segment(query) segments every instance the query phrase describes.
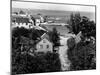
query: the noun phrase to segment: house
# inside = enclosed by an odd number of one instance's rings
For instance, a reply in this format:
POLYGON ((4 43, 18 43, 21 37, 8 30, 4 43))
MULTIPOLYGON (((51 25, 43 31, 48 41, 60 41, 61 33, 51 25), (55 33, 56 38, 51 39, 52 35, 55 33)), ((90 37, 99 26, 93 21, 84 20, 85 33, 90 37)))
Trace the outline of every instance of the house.
POLYGON ((42 16, 36 15, 32 15, 33 18, 34 16, 35 21, 35 25, 38 26, 39 26, 43 21, 44 20, 42 16))
POLYGON ((82 32, 81 31, 76 35, 75 40, 75 42, 78 43, 81 41, 82 32))
POLYGON ((29 28, 34 24, 32 20, 26 15, 27 16, 23 15, 25 16, 19 15, 12 15, 12 27, 22 27, 29 28))
POLYGON ((47 33, 45 33, 41 36, 40 40, 36 45, 36 50, 37 48, 36 52, 45 52, 43 53, 49 52, 47 51, 53 52, 53 43, 51 42, 47 33))
POLYGON ((13 14, 12 12, 12 18, 11 16, 12 23, 12 27, 19 27, 32 28, 34 26, 39 26, 42 22, 43 24, 44 20, 43 16, 38 15, 24 14, 13 14))

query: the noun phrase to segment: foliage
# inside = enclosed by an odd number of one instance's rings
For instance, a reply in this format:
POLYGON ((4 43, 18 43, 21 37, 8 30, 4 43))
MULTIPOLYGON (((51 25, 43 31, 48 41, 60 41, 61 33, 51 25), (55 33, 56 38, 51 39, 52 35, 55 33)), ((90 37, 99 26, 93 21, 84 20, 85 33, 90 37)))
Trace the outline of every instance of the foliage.
MULTIPOLYGON (((37 38, 38 38, 45 32, 43 31, 37 30, 33 28, 34 29, 17 28, 19 27, 12 29, 12 56, 11 54, 12 58, 12 73, 13 75, 15 74, 19 74, 32 73, 36 73, 47 72, 51 72, 60 71, 60 62, 59 57, 57 53, 49 53, 51 52, 39 54, 40 53, 35 54, 34 52, 34 56, 31 56, 28 52, 24 52, 30 49, 28 48, 30 47, 32 48, 30 43, 28 42, 31 41, 31 40, 35 42, 37 38), (22 44, 20 44, 23 39, 25 44, 26 42, 27 44, 26 43, 24 48, 24 44, 23 47, 24 54, 21 50, 22 44)), ((33 43, 32 46, 34 47, 33 43)))
POLYGON ((22 10, 20 10, 19 14, 24 14, 26 13, 22 10))
POLYGON ((71 25, 72 31, 73 32, 75 33, 73 34, 78 34, 81 30, 84 37, 90 37, 91 36, 95 37, 96 35, 96 25, 94 21, 90 21, 89 18, 88 18, 84 16, 80 16, 80 14, 79 13, 73 14, 73 12, 70 16, 70 20, 69 24, 71 25))
POLYGON ((18 12, 12 12, 17 15, 18 15, 18 12))
POLYGON ((35 40, 43 34, 45 32, 42 30, 37 30, 33 28, 31 29, 27 29, 23 27, 19 28, 17 27, 13 29, 12 32, 12 36, 15 37, 21 37, 22 36, 33 39, 34 40, 35 40))
POLYGON ((74 16, 73 12, 70 16, 70 20, 69 24, 70 24, 72 28, 72 33, 73 31, 75 35, 76 34, 79 32, 79 24, 81 20, 81 17, 79 13, 75 14, 74 16))
POLYGON ((84 39, 90 39, 91 37, 91 36, 95 38, 96 38, 96 25, 94 21, 90 21, 89 18, 88 18, 84 16, 80 16, 80 14, 78 13, 76 14, 71 14, 70 18, 70 22, 69 23, 71 26, 72 31, 74 34, 78 34, 81 30, 82 33, 81 40, 78 44, 75 44, 75 42, 74 38, 72 38, 67 41, 68 45, 68 57, 71 62, 71 70, 82 70, 95 69, 96 67, 96 60, 95 62, 96 58, 96 46, 95 42, 94 44, 92 40, 88 41, 84 39))
POLYGON ((67 40, 67 45, 69 49, 72 49, 75 45, 75 39, 72 37, 67 40))
MULTIPOLYGON (((95 62, 96 58, 96 48, 95 44, 94 44, 91 42, 87 44, 81 41, 82 42, 80 42, 71 48, 68 49, 68 57, 71 62, 71 68, 70 66, 71 70, 84 70, 95 69, 96 67, 96 60, 95 62)), ((70 42, 69 43, 70 45, 70 42)))
POLYGON ((16 57, 15 59, 14 57, 15 61, 16 62, 12 61, 12 72, 16 74, 20 74, 31 73, 38 73, 47 72, 51 72, 60 71, 60 63, 59 59, 58 54, 47 52, 49 53, 43 54, 37 54, 34 56, 32 56, 28 54, 18 54, 16 57))
POLYGON ((44 17, 44 22, 46 22, 48 17, 49 16, 44 16, 43 19, 44 17))
POLYGON ((55 27, 54 29, 53 27, 53 31, 49 32, 49 35, 52 42, 53 42, 54 46, 59 46, 60 44, 60 40, 59 42, 60 38, 59 35, 55 27))
POLYGON ((12 32, 12 36, 16 37, 23 36, 28 37, 29 31, 23 27, 19 28, 17 27, 13 29, 12 32))
POLYGON ((84 37, 90 37, 91 36, 96 37, 96 23, 95 25, 94 21, 89 21, 89 19, 87 17, 83 16, 82 18, 82 22, 80 24, 80 29, 82 32, 84 37))
POLYGON ((35 26, 36 26, 36 22, 35 18, 31 15, 30 16, 31 18, 35 26))

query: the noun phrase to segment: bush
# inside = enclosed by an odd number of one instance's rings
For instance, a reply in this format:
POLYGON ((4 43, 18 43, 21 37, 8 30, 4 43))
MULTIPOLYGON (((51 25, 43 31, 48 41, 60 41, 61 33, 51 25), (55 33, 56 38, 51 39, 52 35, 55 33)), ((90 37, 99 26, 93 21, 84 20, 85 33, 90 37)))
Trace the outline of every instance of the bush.
POLYGON ((95 44, 91 43, 87 44, 83 42, 80 42, 72 48, 71 47, 68 51, 68 57, 71 62, 71 70, 83 70, 96 69, 96 61, 94 61, 96 58, 96 49, 95 44))
MULTIPOLYGON (((26 29, 22 27, 23 28, 17 28, 19 27, 15 28, 12 30, 12 57, 11 55, 12 59, 12 63, 11 61, 12 67, 12 73, 13 75, 15 74, 19 74, 32 73, 36 73, 47 72, 51 72, 60 71, 60 62, 58 54, 54 53, 49 53, 51 52, 45 53, 38 54, 40 53, 34 54, 34 56, 29 55, 27 52, 22 54, 21 49, 22 44, 20 44, 22 39, 23 40, 25 41, 23 42, 28 42, 32 40, 35 42, 35 39, 36 41, 37 37, 39 37, 45 32, 43 31, 42 31, 34 29, 26 29), (26 39, 26 40, 24 39, 25 37, 26 39), (29 40, 29 41, 27 40, 28 38, 29 40)), ((28 47, 28 50, 31 45, 29 43, 25 43, 28 45, 25 45, 25 52, 27 49, 28 47)), ((34 47, 33 43, 32 45, 32 49, 34 47)))
POLYGON ((45 54, 37 54, 34 56, 32 56, 28 54, 19 54, 15 59, 14 57, 15 61, 14 63, 12 60, 12 72, 18 74, 32 73, 36 73, 49 72, 53 72, 60 71, 60 62, 58 54, 54 53, 45 53, 47 54, 43 53, 45 54))

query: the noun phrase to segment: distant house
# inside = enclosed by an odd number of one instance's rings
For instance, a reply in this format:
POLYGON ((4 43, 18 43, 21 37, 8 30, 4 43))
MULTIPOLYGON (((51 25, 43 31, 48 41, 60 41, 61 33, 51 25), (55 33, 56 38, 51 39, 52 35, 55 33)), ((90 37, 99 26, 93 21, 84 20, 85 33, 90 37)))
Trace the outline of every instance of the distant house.
POLYGON ((44 33, 41 37, 40 41, 36 44, 37 53, 38 52, 49 52, 47 51, 53 52, 53 44, 50 40, 48 34, 44 33))
POLYGON ((21 15, 17 14, 19 15, 12 15, 12 20, 11 18, 12 22, 12 26, 15 27, 21 27, 30 28, 30 25, 31 27, 34 23, 33 19, 32 21, 31 19, 27 14, 26 16, 24 15, 25 16, 21 15))
POLYGON ((32 15, 33 18, 34 16, 35 21, 35 25, 37 26, 41 25, 39 24, 42 23, 44 20, 42 16, 36 15, 32 15))
POLYGON ((21 13, 17 13, 16 15, 16 13, 12 13, 11 22, 12 20, 12 27, 19 27, 32 28, 34 26, 38 26, 42 23, 44 22, 44 17, 40 15, 33 15, 25 13, 24 14, 21 10, 21 13))

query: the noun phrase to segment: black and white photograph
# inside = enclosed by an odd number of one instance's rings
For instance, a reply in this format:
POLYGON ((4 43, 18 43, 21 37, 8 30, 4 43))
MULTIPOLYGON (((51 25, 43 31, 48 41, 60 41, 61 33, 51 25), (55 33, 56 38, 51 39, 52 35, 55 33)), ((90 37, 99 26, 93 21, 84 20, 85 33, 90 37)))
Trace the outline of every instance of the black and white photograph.
POLYGON ((21 0, 12 0, 11 3, 11 11, 10 15, 11 19, 10 29, 11 33, 11 72, 12 75, 23 74, 31 74, 42 73, 61 72, 77 71, 90 70, 96 70, 96 5, 89 5, 73 4, 61 3, 45 2, 31 1, 25 0, 27 1, 21 0))

